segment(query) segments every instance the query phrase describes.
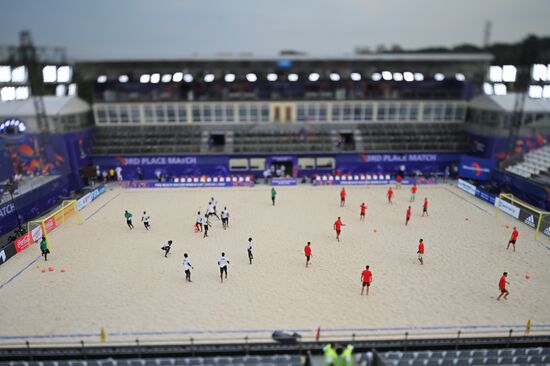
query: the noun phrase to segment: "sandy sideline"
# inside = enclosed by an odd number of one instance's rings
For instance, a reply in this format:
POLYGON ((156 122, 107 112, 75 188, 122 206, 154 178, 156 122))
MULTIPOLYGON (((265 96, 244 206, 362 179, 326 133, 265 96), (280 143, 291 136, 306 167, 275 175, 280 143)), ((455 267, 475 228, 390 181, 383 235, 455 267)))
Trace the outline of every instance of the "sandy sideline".
MULTIPOLYGON (((349 187, 347 207, 339 208, 339 188, 302 186, 278 188, 277 207, 271 207, 269 187, 259 186, 254 188, 206 189, 110 190, 82 212, 84 225, 70 224, 51 234, 52 255, 47 264, 56 268, 55 272, 42 273, 33 265, 0 290, 0 343, 11 341, 7 336, 19 336, 97 333, 104 326, 111 339, 122 339, 122 333, 172 331, 183 337, 182 332, 236 330, 399 327, 422 326, 523 324, 530 318, 534 324, 550 324, 550 251, 550 240, 542 234, 535 243, 532 230, 521 224, 516 253, 504 250, 515 220, 505 215, 496 221, 494 208, 451 186, 420 186, 409 227, 403 225, 410 189, 404 186, 397 194, 395 206, 388 206, 385 195, 386 187, 349 187), (230 228, 225 232, 215 217, 209 239, 194 233, 192 228, 197 210, 204 211, 211 195, 231 212, 230 228), (372 267, 374 278, 370 296, 360 296, 360 272, 367 263, 372 267), (507 301, 496 302, 498 279, 503 271, 508 271, 511 295, 507 301), (216 261, 223 250, 231 261, 228 280, 221 285, 216 261), (194 267, 191 284, 185 282, 181 261, 185 251, 194 267), (345 223, 340 244, 336 242, 331 224, 340 215, 345 223), (311 268, 304 269, 303 247, 307 241, 312 241, 313 255, 311 268), (416 250, 419 237, 426 242, 425 266, 418 265, 416 250), (138 220, 144 208, 150 213, 152 229, 147 233, 138 220), (254 240, 254 264, 248 265, 246 241, 250 235, 254 240), (126 208, 134 214, 135 230, 129 231, 122 216, 126 208), (159 246, 166 239, 174 239, 172 253, 165 259, 159 246), (430 198, 429 218, 421 218, 421 206, 424 195, 430 198), (362 201, 368 204, 366 222, 359 222, 359 206, 362 201)), ((40 255, 36 244, 0 267, 0 285, 40 255)))

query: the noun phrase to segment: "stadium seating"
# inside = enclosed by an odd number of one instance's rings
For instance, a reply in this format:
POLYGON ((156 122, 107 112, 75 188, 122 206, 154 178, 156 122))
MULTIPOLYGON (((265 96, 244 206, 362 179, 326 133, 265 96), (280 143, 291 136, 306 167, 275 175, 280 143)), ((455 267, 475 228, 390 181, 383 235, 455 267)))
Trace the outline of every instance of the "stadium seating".
POLYGON ((429 123, 379 123, 357 124, 347 128, 332 124, 312 126, 299 124, 291 126, 273 124, 250 126, 236 126, 230 131, 217 132, 206 127, 190 126, 109 126, 97 127, 93 143, 94 154, 158 154, 212 152, 245 153, 297 152, 370 151, 466 151, 468 147, 463 129, 463 123, 429 123), (216 134, 224 135, 224 142, 222 146, 211 143, 211 136, 216 134))
POLYGON ((550 348, 537 347, 537 348, 484 349, 465 350, 447 351, 427 351, 407 352, 393 351, 382 353, 378 353, 379 360, 381 365, 406 366, 414 366, 419 365, 428 366, 435 365, 433 366, 485 365, 537 365, 546 363, 550 363, 550 348))
POLYGON ((91 360, 47 361, 43 362, 33 361, 22 361, 0 362, 0 366, 196 366, 258 366, 262 365, 267 366, 302 366, 305 362, 305 358, 297 355, 271 355, 269 356, 234 356, 204 357, 158 358, 136 359, 111 359, 91 360))
POLYGON ((531 151, 523 156, 523 161, 509 166, 505 169, 506 171, 520 176, 527 179, 530 179, 540 184, 546 185, 550 185, 550 145, 546 145, 538 149, 531 151))

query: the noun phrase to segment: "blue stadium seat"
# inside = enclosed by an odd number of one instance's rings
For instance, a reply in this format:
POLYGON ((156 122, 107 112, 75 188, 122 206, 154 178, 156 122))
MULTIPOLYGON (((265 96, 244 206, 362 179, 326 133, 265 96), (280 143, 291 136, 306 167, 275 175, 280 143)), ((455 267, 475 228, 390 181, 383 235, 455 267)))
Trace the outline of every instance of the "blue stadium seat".
POLYGON ((473 357, 485 357, 487 354, 487 350, 485 349, 480 349, 478 350, 471 350, 470 352, 470 356, 473 357))
POLYGON ((546 361, 547 362, 548 362, 548 358, 546 356, 540 355, 536 355, 534 356, 528 356, 527 363, 534 364, 541 364, 546 361))
POLYGON ((538 347, 536 348, 529 348, 525 349, 525 354, 528 355, 540 355, 542 353, 543 349, 542 347, 538 347))
POLYGON ((515 349, 501 349, 498 351, 498 355, 501 357, 511 357, 515 355, 515 349))
POLYGON ((505 357, 499 357, 498 360, 498 364, 513 364, 513 358, 511 356, 507 356, 505 357))

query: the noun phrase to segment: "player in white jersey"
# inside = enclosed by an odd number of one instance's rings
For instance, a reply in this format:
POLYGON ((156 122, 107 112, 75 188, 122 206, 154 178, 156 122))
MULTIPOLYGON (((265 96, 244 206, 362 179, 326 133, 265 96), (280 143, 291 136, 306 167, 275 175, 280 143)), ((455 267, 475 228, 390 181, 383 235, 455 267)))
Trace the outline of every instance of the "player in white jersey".
POLYGON ((206 215, 202 218, 202 225, 204 229, 204 233, 203 238, 206 238, 208 235, 208 229, 210 228, 210 224, 208 220, 208 214, 204 214, 206 215))
POLYGON ((227 229, 228 225, 229 217, 229 212, 225 206, 224 208, 221 212, 221 215, 222 225, 224 229, 227 229))
POLYGON ((212 215, 216 216, 219 220, 220 218, 216 212, 216 207, 214 203, 212 202, 210 202, 207 209, 207 216, 210 217, 212 215))
POLYGON ((220 277, 222 284, 223 282, 223 276, 225 272, 225 279, 227 279, 227 266, 230 262, 229 261, 225 256, 225 254, 226 253, 222 252, 221 256, 218 261, 218 265, 220 270, 220 277))
POLYGON ((197 229, 197 231, 203 231, 203 227, 202 222, 203 222, 203 218, 199 210, 197 213, 196 219, 196 223, 195 226, 197 229))
POLYGON ((249 238, 248 240, 247 253, 248 251, 249 264, 252 264, 253 256, 252 249, 253 247, 253 243, 252 238, 249 238))
POLYGON ((150 216, 144 210, 141 220, 143 222, 144 226, 146 229, 148 231, 150 227, 149 220, 150 220, 150 216))
POLYGON ((169 253, 171 248, 171 246, 173 242, 172 240, 169 240, 165 242, 161 248, 161 249, 165 251, 165 256, 166 258, 169 253))
POLYGON ((189 261, 187 252, 186 254, 185 252, 183 262, 183 266, 186 276, 186 281, 188 282, 192 282, 191 279, 191 274, 190 269, 194 269, 194 268, 189 261))

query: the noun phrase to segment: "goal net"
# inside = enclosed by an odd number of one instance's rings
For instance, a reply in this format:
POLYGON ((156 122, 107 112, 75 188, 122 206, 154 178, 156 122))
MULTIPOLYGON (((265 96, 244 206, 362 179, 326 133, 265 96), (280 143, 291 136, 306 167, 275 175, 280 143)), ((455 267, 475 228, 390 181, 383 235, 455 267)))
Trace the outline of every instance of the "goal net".
POLYGON ((47 244, 50 249, 51 243, 48 236, 51 232, 66 225, 70 221, 74 221, 68 219, 75 214, 77 223, 81 224, 82 222, 79 210, 77 209, 76 200, 64 200, 62 203, 60 208, 40 219, 28 222, 29 245, 40 241, 45 236, 47 244))
POLYGON ((550 212, 546 212, 540 209, 526 203, 515 197, 511 194, 501 193, 498 199, 495 203, 497 218, 500 210, 514 217, 535 230, 535 240, 537 240, 539 232, 550 237, 550 212))

